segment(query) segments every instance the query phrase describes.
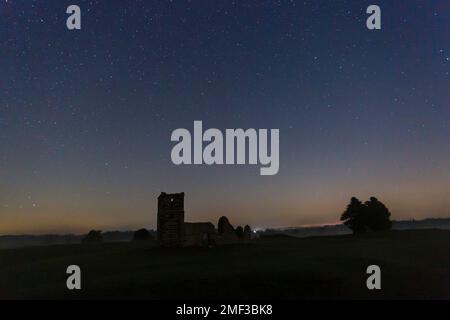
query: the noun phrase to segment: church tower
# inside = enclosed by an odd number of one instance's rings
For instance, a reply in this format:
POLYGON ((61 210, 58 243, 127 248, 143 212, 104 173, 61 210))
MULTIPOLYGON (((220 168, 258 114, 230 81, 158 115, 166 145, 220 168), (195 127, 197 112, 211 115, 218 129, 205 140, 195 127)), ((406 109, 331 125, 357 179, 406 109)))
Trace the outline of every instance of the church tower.
POLYGON ((184 193, 179 193, 169 194, 162 192, 158 198, 157 228, 157 237, 162 247, 180 247, 183 245, 184 235, 184 193))

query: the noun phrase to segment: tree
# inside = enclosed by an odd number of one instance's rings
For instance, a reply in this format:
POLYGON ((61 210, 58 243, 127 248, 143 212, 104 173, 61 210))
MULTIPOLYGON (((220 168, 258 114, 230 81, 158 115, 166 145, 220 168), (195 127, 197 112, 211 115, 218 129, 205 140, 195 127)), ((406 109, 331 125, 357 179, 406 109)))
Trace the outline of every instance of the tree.
POLYGON ((92 230, 82 239, 82 243, 102 243, 103 241, 102 231, 100 230, 92 230))
POLYGON ((133 235, 133 241, 147 241, 152 239, 153 238, 148 230, 144 228, 137 230, 133 235))
POLYGON ((243 230, 242 226, 237 226, 235 230, 236 234, 239 238, 243 238, 244 236, 244 228, 243 230))
POLYGON ((355 234, 363 233, 367 231, 365 220, 365 206, 360 200, 355 197, 352 197, 350 203, 348 204, 346 209, 341 216, 340 220, 345 222, 343 223, 353 231, 354 235, 355 234))
POLYGON ((391 214, 387 207, 376 198, 371 196, 370 200, 363 203, 355 197, 352 197, 350 203, 342 215, 340 220, 353 231, 354 234, 365 233, 363 232, 370 231, 377 232, 391 229, 391 223, 390 218, 391 214))
POLYGON ((244 228, 244 238, 247 239, 251 239, 251 233, 252 233, 251 229, 249 225, 246 225, 244 228))
POLYGON ((371 197, 369 201, 366 201, 365 205, 366 209, 366 222, 367 226, 370 230, 375 232, 379 231, 383 231, 390 230, 392 226, 390 219, 391 214, 387 207, 375 197, 371 197))

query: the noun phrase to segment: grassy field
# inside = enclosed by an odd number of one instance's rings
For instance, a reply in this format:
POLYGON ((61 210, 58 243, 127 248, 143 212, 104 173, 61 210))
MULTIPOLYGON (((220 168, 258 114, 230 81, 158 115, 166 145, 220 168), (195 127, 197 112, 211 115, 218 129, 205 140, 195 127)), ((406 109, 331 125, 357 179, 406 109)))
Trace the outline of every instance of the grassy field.
POLYGON ((299 238, 276 238, 256 240, 251 244, 230 245, 212 248, 159 249, 147 244, 125 243, 113 243, 97 245, 70 245, 26 248, 10 250, 0 250, 0 299, 31 298, 45 299, 49 298, 80 299, 119 298, 172 299, 311 299, 337 298, 376 299, 408 298, 419 299, 450 299, 450 231, 436 230, 394 231, 384 234, 373 234, 360 237, 346 236, 299 238), (80 265, 82 272, 82 291, 70 291, 66 289, 66 267, 72 264, 80 265), (382 290, 369 291, 366 287, 366 267, 371 264, 380 265, 382 272, 382 290))

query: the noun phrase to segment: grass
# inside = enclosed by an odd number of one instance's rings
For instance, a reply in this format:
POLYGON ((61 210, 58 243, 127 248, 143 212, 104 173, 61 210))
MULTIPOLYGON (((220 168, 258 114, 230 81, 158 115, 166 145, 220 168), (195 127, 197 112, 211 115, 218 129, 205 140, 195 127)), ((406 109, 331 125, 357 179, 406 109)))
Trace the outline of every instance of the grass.
POLYGON ((256 240, 252 243, 222 246, 210 249, 204 248, 160 249, 149 244, 135 243, 110 243, 95 245, 67 245, 0 250, 0 299, 100 299, 104 298, 175 299, 334 299, 346 298, 367 299, 450 299, 450 230, 413 230, 407 231, 394 231, 383 234, 370 234, 359 237, 343 236, 300 238, 277 238, 256 240), (80 265, 82 272, 82 290, 66 290, 66 267, 72 264, 80 265), (379 265, 382 271, 381 290, 369 291, 366 287, 366 267, 371 264, 379 265))

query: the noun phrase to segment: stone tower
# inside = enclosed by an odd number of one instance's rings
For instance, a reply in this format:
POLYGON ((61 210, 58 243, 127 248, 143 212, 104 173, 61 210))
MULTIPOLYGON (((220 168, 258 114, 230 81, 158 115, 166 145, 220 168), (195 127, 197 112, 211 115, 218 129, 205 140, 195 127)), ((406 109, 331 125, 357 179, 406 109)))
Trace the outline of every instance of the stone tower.
POLYGON ((157 237, 163 247, 180 247, 183 245, 184 235, 184 193, 167 194, 163 192, 158 197, 157 229, 157 237))

